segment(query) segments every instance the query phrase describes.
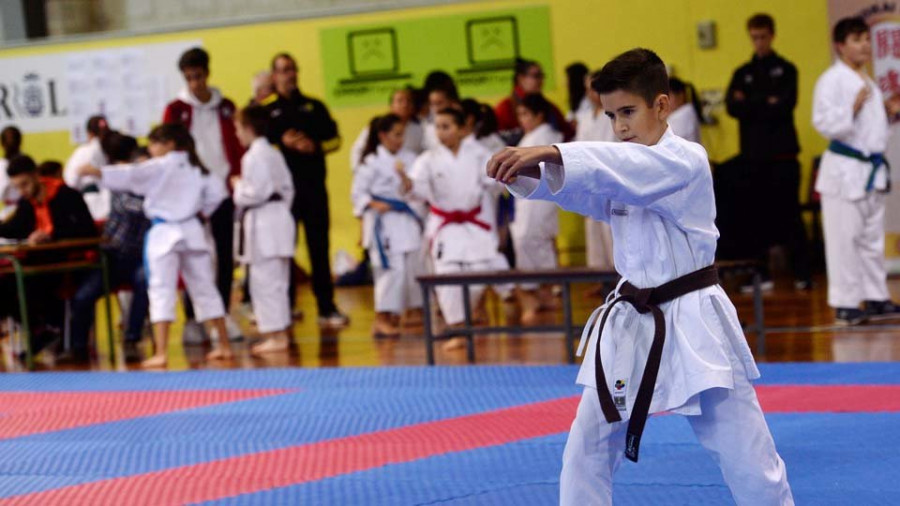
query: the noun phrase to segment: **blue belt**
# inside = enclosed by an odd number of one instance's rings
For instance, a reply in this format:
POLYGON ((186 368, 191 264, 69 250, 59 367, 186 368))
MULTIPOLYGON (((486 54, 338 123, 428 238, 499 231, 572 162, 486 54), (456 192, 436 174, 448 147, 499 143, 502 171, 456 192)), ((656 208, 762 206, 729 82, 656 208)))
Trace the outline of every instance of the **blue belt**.
MULTIPOLYGON (((407 214, 414 218, 418 224, 420 228, 423 226, 422 221, 415 212, 405 201, 372 195, 372 201, 388 204, 391 212, 399 212, 407 214)), ((374 236, 380 259, 383 268, 390 268, 382 237, 383 227, 382 218, 382 214, 378 213, 375 220, 374 229, 374 236)))
POLYGON ((872 168, 868 177, 865 190, 870 193, 873 190, 875 177, 878 171, 883 165, 887 170, 887 187, 885 192, 890 191, 891 184, 890 179, 890 167, 883 153, 874 153, 867 156, 860 151, 848 145, 837 140, 832 140, 828 146, 828 150, 836 154, 871 164, 872 168))

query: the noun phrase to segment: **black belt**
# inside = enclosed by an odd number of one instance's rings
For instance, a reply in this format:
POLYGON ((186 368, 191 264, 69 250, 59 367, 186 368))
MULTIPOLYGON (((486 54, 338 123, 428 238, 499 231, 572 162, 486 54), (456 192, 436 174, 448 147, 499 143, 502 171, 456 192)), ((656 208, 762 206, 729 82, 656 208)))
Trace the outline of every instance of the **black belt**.
POLYGON ((664 316, 659 306, 689 293, 717 285, 719 281, 716 266, 709 266, 668 282, 655 288, 640 289, 626 281, 618 290, 619 296, 608 305, 600 322, 595 359, 595 376, 600 404, 607 422, 612 423, 621 421, 621 417, 608 388, 601 360, 600 341, 607 319, 615 305, 621 302, 628 302, 641 314, 652 313, 654 318, 655 332, 627 430, 625 456, 630 460, 637 462, 641 436, 645 426, 661 361, 666 332, 664 316))
POLYGON ((96 193, 100 193, 100 189, 97 184, 91 183, 82 188, 81 191, 82 194, 96 193))
POLYGON ((282 201, 283 197, 278 193, 274 193, 265 201, 256 205, 247 207, 243 209, 238 220, 239 226, 238 235, 239 233, 238 242, 238 256, 243 255, 245 247, 244 229, 245 225, 244 223, 246 216, 246 211, 250 209, 254 209, 272 202, 282 201))

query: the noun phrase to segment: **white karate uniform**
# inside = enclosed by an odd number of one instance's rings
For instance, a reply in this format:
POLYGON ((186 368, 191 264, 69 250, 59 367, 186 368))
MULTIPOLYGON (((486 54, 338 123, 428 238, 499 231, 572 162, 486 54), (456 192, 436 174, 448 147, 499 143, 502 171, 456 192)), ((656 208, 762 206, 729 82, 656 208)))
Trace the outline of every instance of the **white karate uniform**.
MULTIPOLYGON (((525 271, 553 269, 557 267, 557 257, 555 241, 559 231, 558 209, 556 204, 550 201, 538 200, 516 199, 515 204, 515 219, 509 227, 516 255, 516 269, 525 271)), ((528 147, 548 145, 563 141, 563 136, 548 123, 544 123, 530 132, 525 134, 519 142, 518 147, 528 147)), ((518 286, 525 290, 537 290, 538 284, 525 283, 518 286)))
MULTIPOLYGON (((866 192, 867 181, 872 170, 872 164, 827 151, 822 156, 815 188, 821 195, 828 281, 828 301, 830 306, 838 308, 856 308, 864 300, 884 301, 890 298, 886 283, 886 272, 884 262, 884 227, 885 195, 877 191, 866 192)), ((817 81, 814 92, 813 109, 813 125, 824 137, 844 143, 866 155, 886 152, 888 138, 888 123, 882 94, 878 86, 868 77, 864 78, 839 59, 817 81), (872 94, 854 118, 853 104, 862 87, 867 85, 872 94)), ((888 170, 883 166, 875 175, 873 190, 885 190, 888 170)))
MULTIPOLYGON (((92 186, 98 187, 98 177, 78 174, 78 169, 88 164, 97 167, 102 167, 108 163, 105 155, 102 150, 99 138, 95 137, 88 142, 76 148, 64 166, 63 177, 66 185, 81 192, 92 186)), ((99 221, 106 220, 109 215, 111 204, 111 194, 109 190, 104 188, 98 188, 99 191, 91 191, 83 194, 83 198, 94 220, 99 221)))
POLYGON ((686 140, 697 143, 701 143, 700 122, 692 103, 685 103, 673 111, 666 120, 675 134, 686 140))
MULTIPOLYGON (((441 228, 442 218, 433 212, 427 217, 424 237, 430 253, 435 272, 439 274, 455 272, 501 270, 508 267, 498 249, 498 239, 495 226, 483 205, 486 194, 497 195, 503 188, 485 174, 485 167, 492 154, 475 140, 473 136, 464 138, 456 155, 443 145, 427 150, 415 162, 411 175, 414 196, 428 202, 434 207, 446 211, 460 211, 467 212, 482 207, 477 220, 485 224, 487 229, 473 223, 449 224, 441 228)), ((439 305, 446 323, 452 325, 465 321, 461 287, 437 287, 436 292, 439 305)), ((470 301, 473 308, 483 292, 484 286, 472 286, 470 290, 470 301)), ((495 286, 496 291, 503 296, 509 293, 510 286, 495 286)))
MULTIPOLYGON (((713 264, 717 238, 711 171, 703 146, 683 140, 669 129, 655 146, 598 142, 558 144, 563 165, 542 164, 540 180, 521 178, 508 187, 519 197, 554 201, 564 208, 611 223, 615 244, 615 264, 620 274, 638 288, 654 287, 713 264)), ((715 456, 737 503, 758 505, 793 504, 783 462, 777 454, 750 381, 760 376, 743 334, 736 310, 719 285, 692 292, 660 306, 666 321, 666 339, 649 413, 672 412, 687 415, 700 441, 715 456)), ((603 333, 601 360, 607 376, 602 388, 611 389, 617 380, 624 383, 625 406, 620 411, 623 422, 608 424, 601 413, 595 382, 595 353, 599 327, 594 325, 577 381, 586 387, 569 438, 563 460, 561 504, 611 504, 612 475, 621 460, 626 422, 630 418, 653 335, 653 316, 640 314, 625 302, 613 308, 603 333)))
POLYGON ((296 226, 290 210, 294 195, 294 189, 292 177, 281 153, 261 137, 253 141, 241 159, 241 178, 234 188, 234 203, 238 207, 241 218, 243 239, 243 251, 238 251, 238 260, 250 267, 249 287, 253 309, 259 332, 266 333, 286 330, 291 325, 291 312, 289 292, 290 266, 294 253, 296 226))
MULTIPOLYGON (((586 217, 585 222, 587 266, 594 268, 611 271, 615 269, 613 257, 613 241, 611 229, 608 223, 586 217)), ((593 107, 577 116, 576 141, 595 141, 612 142, 616 140, 611 121, 600 108, 596 113, 593 107)))
POLYGON ((405 173, 409 176, 416 161, 415 153, 403 149, 394 155, 383 146, 378 146, 377 150, 366 157, 364 163, 358 167, 354 176, 351 193, 354 214, 362 219, 363 227, 362 245, 367 248, 373 269, 376 311, 399 314, 408 309, 422 307, 421 292, 415 278, 423 272, 423 258, 421 252, 422 236, 423 232, 420 223, 423 213, 422 206, 401 194, 402 181, 397 172, 398 164, 402 166, 405 173), (392 211, 380 215, 381 225, 380 237, 384 255, 388 265, 383 264, 376 237, 376 224, 379 219, 379 213, 367 207, 377 197, 406 202, 417 216, 415 217, 406 212, 392 211))
POLYGON ((144 197, 143 209, 148 218, 156 222, 150 229, 145 240, 145 266, 148 283, 149 306, 151 322, 174 321, 178 278, 180 273, 193 303, 197 320, 204 321, 224 316, 224 304, 216 287, 211 252, 197 213, 208 217, 227 196, 227 190, 219 178, 202 174, 199 168, 191 165, 186 152, 175 151, 139 164, 107 166, 102 168, 101 185, 112 191, 128 191, 144 197))
MULTIPOLYGON (((417 155, 425 149, 424 144, 424 129, 421 123, 411 120, 406 123, 404 131, 404 140, 403 149, 417 155)), ((361 163, 360 158, 365 148, 369 133, 369 128, 367 125, 360 133, 352 145, 350 155, 350 166, 355 173, 361 163)))

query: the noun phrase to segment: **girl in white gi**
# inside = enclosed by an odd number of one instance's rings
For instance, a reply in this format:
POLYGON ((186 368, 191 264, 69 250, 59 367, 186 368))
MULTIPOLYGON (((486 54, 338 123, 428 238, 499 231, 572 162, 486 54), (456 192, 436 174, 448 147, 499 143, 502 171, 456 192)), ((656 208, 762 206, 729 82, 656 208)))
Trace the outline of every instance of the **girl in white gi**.
POLYGON ((101 138, 109 132, 109 128, 106 118, 98 115, 90 117, 86 124, 88 142, 76 148, 66 163, 63 172, 63 178, 66 185, 81 192, 91 214, 95 221, 103 221, 108 218, 111 205, 111 195, 109 190, 98 186, 96 177, 80 174, 79 170, 87 164, 97 167, 101 167, 109 163, 101 147, 101 138))
POLYGON ((669 80, 671 105, 672 109, 668 122, 674 134, 692 142, 701 143, 699 108, 699 104, 695 102, 696 98, 694 89, 692 85, 674 77, 669 80))
POLYGON ((362 161, 354 176, 351 195, 355 215, 363 220, 363 247, 368 249, 373 268, 374 279, 376 319, 373 329, 374 336, 394 336, 400 333, 398 325, 406 309, 421 309, 422 301, 416 277, 421 271, 422 259, 420 250, 422 239, 421 209, 404 197, 413 186, 407 174, 412 168, 417 156, 404 148, 404 122, 398 115, 389 114, 374 120, 368 140, 361 155, 362 161))
POLYGON ((612 478, 624 455, 637 461, 641 433, 648 413, 671 412, 685 415, 701 444, 714 456, 738 506, 793 505, 784 463, 778 454, 750 380, 759 376, 733 305, 718 283, 713 265, 717 238, 712 178, 705 149, 674 135, 665 123, 670 111, 667 74, 663 62, 651 50, 635 49, 612 59, 593 82, 621 143, 586 142, 527 148, 508 148, 491 159, 487 172, 523 198, 550 200, 569 210, 611 222, 615 243, 615 264, 623 279, 615 291, 616 300, 593 314, 585 327, 591 341, 577 381, 585 387, 564 453, 560 497, 563 505, 609 505, 612 499, 612 478))
MULTIPOLYGON (((483 209, 485 194, 495 195, 503 188, 484 174, 484 168, 491 154, 472 137, 466 135, 464 114, 456 109, 447 108, 439 111, 435 118, 435 132, 441 144, 425 152, 416 160, 411 174, 413 195, 431 205, 425 228, 425 240, 436 274, 495 269, 498 257, 496 232, 483 209)), ((436 287, 437 300, 446 324, 452 326, 462 323, 464 318, 462 289, 458 287, 436 287)), ((473 286, 470 291, 473 306, 477 304, 484 290, 484 286, 473 286)), ((465 340, 457 338, 447 342, 444 349, 453 349, 465 344, 465 340)))
POLYGON ((211 252, 199 216, 208 218, 228 195, 224 183, 217 178, 209 177, 195 153, 192 139, 185 127, 179 124, 163 124, 153 129, 148 136, 151 159, 138 164, 106 166, 101 169, 91 166, 82 167, 80 174, 98 177, 100 185, 112 191, 127 191, 144 197, 143 210, 152 223, 145 241, 145 266, 155 347, 155 355, 141 363, 144 368, 158 368, 167 366, 168 330, 175 317, 177 285, 179 272, 194 304, 197 320, 209 322, 219 335, 219 346, 207 355, 208 360, 229 359, 232 355, 225 326, 223 301, 216 287, 211 252))
MULTIPOLYGON (((413 92, 413 88, 407 87, 396 90, 392 93, 390 103, 390 113, 395 115, 402 119, 404 127, 403 149, 417 155, 425 149, 424 142, 424 129, 416 116, 413 92)), ((362 155, 369 137, 371 127, 367 127, 362 130, 351 148, 350 165, 354 172, 362 162, 362 155)))
MULTIPOLYGON (((615 138, 611 123, 604 113, 603 106, 599 94, 591 87, 590 82, 599 74, 598 70, 588 76, 586 82, 587 88, 586 97, 591 105, 589 110, 579 112, 576 116, 576 141, 593 141, 614 142, 615 138)), ((615 269, 613 258, 613 241, 611 229, 608 223, 586 217, 585 222, 587 265, 593 268, 610 271, 615 269)))
POLYGON ((892 114, 900 109, 900 95, 886 104, 877 84, 867 76, 865 66, 872 56, 868 24, 860 18, 846 18, 834 27, 833 38, 839 58, 819 79, 814 89, 813 124, 820 133, 831 141, 827 152, 822 156, 816 189, 821 195, 828 281, 828 302, 836 311, 836 321, 841 324, 857 324, 872 316, 899 315, 900 308, 890 300, 884 263, 884 228, 885 194, 889 189, 889 170, 884 159, 888 136, 886 105, 892 114))
MULTIPOLYGON (((515 204, 515 218, 510 226, 516 257, 516 268, 523 271, 534 270, 549 270, 557 267, 556 240, 559 230, 557 206, 552 202, 522 199, 516 199, 515 204)), ((563 136, 547 122, 551 106, 541 94, 529 94, 524 97, 516 108, 517 118, 524 135, 517 146, 522 147, 541 146, 562 142, 563 136)), ((537 318, 539 308, 552 306, 552 295, 548 287, 543 287, 538 295, 538 284, 520 284, 519 295, 522 311, 521 320, 523 324, 534 324, 537 318)))
POLYGON ((250 350, 255 355, 286 350, 290 344, 289 328, 291 323, 291 312, 289 292, 290 267, 294 254, 296 226, 290 210, 294 194, 293 180, 281 153, 269 144, 266 135, 269 113, 263 106, 249 106, 239 112, 234 120, 237 138, 247 150, 241 160, 241 175, 233 177, 234 202, 238 209, 241 232, 238 242, 237 258, 248 267, 250 295, 259 333, 265 340, 250 350))

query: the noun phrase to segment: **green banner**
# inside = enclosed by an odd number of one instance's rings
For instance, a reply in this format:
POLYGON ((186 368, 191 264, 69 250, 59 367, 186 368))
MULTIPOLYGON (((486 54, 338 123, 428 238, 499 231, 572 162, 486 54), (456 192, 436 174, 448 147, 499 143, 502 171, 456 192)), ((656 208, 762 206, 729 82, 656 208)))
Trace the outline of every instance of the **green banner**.
POLYGON ((545 90, 551 90, 555 87, 549 20, 549 9, 546 5, 499 11, 475 11, 471 13, 388 22, 376 25, 359 25, 321 30, 322 50, 327 103, 332 107, 386 104, 391 91, 406 85, 420 86, 428 72, 441 69, 454 77, 463 97, 508 93, 512 87, 512 67, 517 57, 539 61, 546 73, 545 90))

